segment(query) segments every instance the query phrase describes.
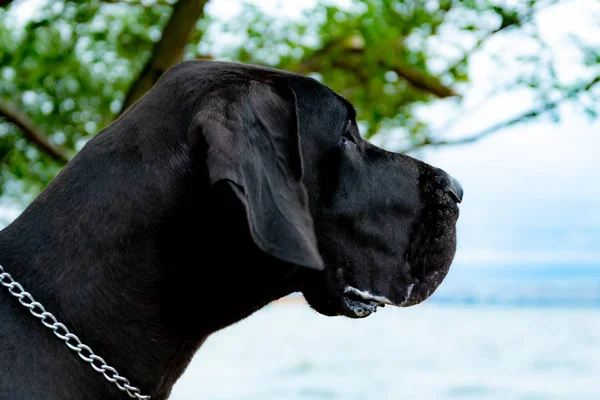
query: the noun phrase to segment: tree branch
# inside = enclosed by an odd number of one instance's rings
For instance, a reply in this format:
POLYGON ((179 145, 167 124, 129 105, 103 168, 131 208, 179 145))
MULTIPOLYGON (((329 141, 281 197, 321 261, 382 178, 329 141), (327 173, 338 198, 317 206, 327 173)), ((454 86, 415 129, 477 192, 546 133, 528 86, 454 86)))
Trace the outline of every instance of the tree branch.
POLYGON ((566 101, 572 99, 581 93, 588 91, 595 85, 600 83, 600 76, 597 77, 585 84, 567 91, 566 94, 556 101, 550 102, 508 120, 497 123, 475 134, 456 139, 446 140, 431 140, 427 138, 422 142, 414 145, 400 152, 407 153, 426 147, 432 147, 451 146, 469 144, 473 143, 501 130, 532 120, 550 111, 555 110, 566 101))
MULTIPOLYGON (((353 65, 348 54, 361 56, 362 58, 367 51, 361 38, 355 38, 351 37, 344 40, 331 42, 324 45, 324 46, 302 61, 298 67, 296 72, 304 74, 318 70, 320 58, 328 54, 341 51, 341 55, 333 62, 337 67, 349 70, 358 73, 361 66, 353 65)), ((453 89, 444 85, 438 78, 418 69, 404 63, 399 62, 394 65, 389 65, 380 59, 378 63, 380 67, 388 69, 395 72, 400 78, 404 80, 416 89, 429 93, 439 98, 443 98, 459 96, 453 89)))
POLYGON ((156 43, 150 57, 137 80, 133 84, 126 96, 121 112, 125 110, 152 88, 164 72, 182 60, 185 46, 188 42, 190 35, 195 27, 197 22, 203 14, 204 7, 208 0, 180 0, 174 5, 172 14, 169 21, 166 26, 160 41, 156 43))
POLYGON ((151 7, 155 5, 172 5, 166 1, 162 1, 158 0, 153 4, 144 4, 142 0, 137 1, 117 0, 100 0, 101 2, 109 4, 123 4, 127 5, 136 6, 151 7))
POLYGON ((12 0, 0 0, 0 7, 4 7, 9 5, 9 4, 14 1, 12 0))
POLYGON ((510 18, 506 15, 502 15, 502 20, 499 27, 491 31, 483 37, 478 40, 473 47, 466 52, 461 58, 461 59, 454 63, 448 70, 451 70, 466 61, 475 51, 479 49, 491 38, 497 34, 509 30, 519 28, 532 21, 539 11, 540 11, 556 4, 562 0, 549 0, 546 4, 531 8, 527 14, 519 18, 514 16, 510 18))
POLYGON ((442 84, 438 78, 411 67, 398 65, 391 68, 399 77, 404 79, 413 87, 430 93, 439 98, 445 98, 459 96, 453 89, 442 84))
POLYGON ((46 136, 41 129, 34 124, 29 118, 10 105, 0 102, 0 117, 4 117, 9 122, 18 127, 26 138, 39 149, 54 160, 62 164, 66 164, 70 158, 66 150, 49 142, 46 136))
POLYGON ((482 139, 496 132, 527 121, 539 116, 540 115, 545 112, 556 108, 560 104, 552 103, 542 107, 522 114, 509 120, 498 123, 489 127, 478 133, 458 139, 448 140, 431 140, 427 138, 424 141, 406 149, 400 152, 404 153, 415 151, 424 147, 432 147, 451 146, 469 144, 482 139))

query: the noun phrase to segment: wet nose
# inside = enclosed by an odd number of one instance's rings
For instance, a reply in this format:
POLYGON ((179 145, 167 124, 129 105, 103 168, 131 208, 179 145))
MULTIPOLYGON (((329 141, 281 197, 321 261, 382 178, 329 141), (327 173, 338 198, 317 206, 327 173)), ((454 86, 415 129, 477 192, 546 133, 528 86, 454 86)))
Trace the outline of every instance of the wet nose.
POLYGON ((451 176, 449 176, 449 183, 446 189, 446 191, 457 203, 461 203, 461 202, 463 198, 463 192, 464 194, 463 188, 459 181, 454 178, 451 176))

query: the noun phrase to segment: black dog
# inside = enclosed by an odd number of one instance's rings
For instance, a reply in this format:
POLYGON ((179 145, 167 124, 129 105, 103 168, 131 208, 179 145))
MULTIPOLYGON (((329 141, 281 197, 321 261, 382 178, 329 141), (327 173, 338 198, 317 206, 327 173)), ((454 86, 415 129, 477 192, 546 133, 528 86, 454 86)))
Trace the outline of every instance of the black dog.
MULTIPOLYGON (((182 63, 168 71, 150 92, 111 125, 96 135, 22 214, 0 233, 0 264, 49 311, 152 400, 165 400, 197 349, 209 334, 243 319, 275 299, 299 290, 317 312, 330 316, 365 317, 382 305, 414 306, 431 295, 447 273, 455 252, 455 227, 462 190, 457 182, 443 171, 409 157, 382 150, 360 138, 353 108, 346 100, 313 79, 276 70, 232 63, 198 61, 182 63)), ((0 286, 0 398, 13 400, 124 399, 128 396, 91 369, 0 286)))

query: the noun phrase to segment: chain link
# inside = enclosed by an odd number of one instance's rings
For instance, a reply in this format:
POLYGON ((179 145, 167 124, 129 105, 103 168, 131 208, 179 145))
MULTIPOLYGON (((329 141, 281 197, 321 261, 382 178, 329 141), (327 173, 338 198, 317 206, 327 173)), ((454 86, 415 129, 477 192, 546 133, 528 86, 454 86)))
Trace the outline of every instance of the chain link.
POLYGON ((75 352, 84 361, 88 363, 97 372, 102 374, 106 380, 116 385, 118 389, 125 392, 131 398, 139 400, 147 400, 152 397, 140 394, 140 389, 131 385, 128 379, 120 375, 115 368, 108 365, 103 358, 95 354, 90 347, 82 343, 80 339, 74 334, 70 332, 66 326, 58 321, 54 315, 46 311, 42 304, 36 301, 31 294, 24 290, 22 286, 13 279, 11 275, 5 272, 4 268, 0 264, 0 284, 8 289, 9 293, 18 299, 21 304, 29 310, 32 315, 40 319, 43 325, 52 330, 54 334, 64 342, 68 348, 75 352))

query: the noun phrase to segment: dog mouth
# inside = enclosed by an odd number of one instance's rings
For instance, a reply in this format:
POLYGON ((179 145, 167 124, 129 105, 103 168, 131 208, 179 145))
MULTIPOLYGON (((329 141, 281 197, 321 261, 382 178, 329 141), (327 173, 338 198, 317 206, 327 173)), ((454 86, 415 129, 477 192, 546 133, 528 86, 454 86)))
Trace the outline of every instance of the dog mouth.
MULTIPOLYGON (((432 295, 440 285, 448 271, 452 256, 446 254, 446 257, 426 260, 428 265, 418 269, 422 271, 426 270, 424 276, 417 277, 413 275, 412 267, 407 262, 403 268, 404 272, 403 276, 398 281, 398 275, 391 272, 387 278, 383 277, 376 287, 368 287, 367 281, 354 278, 345 274, 338 269, 338 282, 333 284, 322 282, 326 285, 320 286, 320 290, 302 290, 311 307, 323 315, 332 316, 344 316, 355 319, 365 318, 376 312, 379 307, 391 306, 404 308, 420 304, 432 295)), ((416 259, 415 264, 419 265, 416 259)))
POLYGON ((303 289, 305 296, 312 308, 326 316, 343 316, 355 319, 365 318, 376 312, 378 308, 387 305, 404 308, 417 305, 428 299, 442 283, 450 269, 456 250, 456 223, 458 206, 451 207, 435 207, 425 210, 425 219, 419 219, 414 227, 406 245, 395 247, 396 251, 392 254, 384 253, 381 258, 374 258, 367 268, 348 261, 351 257, 342 260, 332 255, 331 262, 326 263, 324 278, 319 285, 309 285, 303 289))
POLYGON ((366 290, 361 290, 349 285, 345 286, 342 297, 342 310, 341 314, 353 318, 364 318, 376 312, 378 307, 384 307, 388 305, 396 307, 410 307, 418 304, 426 300, 439 286, 444 278, 447 271, 436 271, 428 275, 424 282, 413 278, 412 283, 407 283, 403 285, 401 290, 397 287, 393 290, 394 294, 392 297, 396 300, 390 300, 390 298, 385 296, 373 294, 366 290))

